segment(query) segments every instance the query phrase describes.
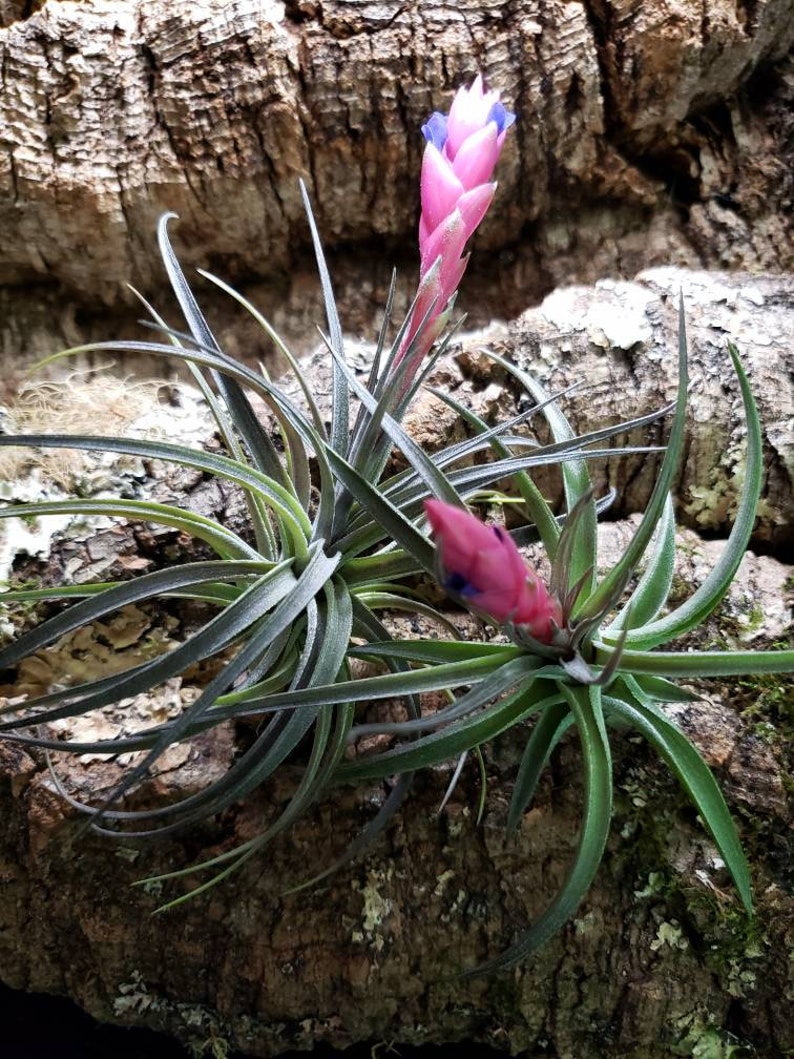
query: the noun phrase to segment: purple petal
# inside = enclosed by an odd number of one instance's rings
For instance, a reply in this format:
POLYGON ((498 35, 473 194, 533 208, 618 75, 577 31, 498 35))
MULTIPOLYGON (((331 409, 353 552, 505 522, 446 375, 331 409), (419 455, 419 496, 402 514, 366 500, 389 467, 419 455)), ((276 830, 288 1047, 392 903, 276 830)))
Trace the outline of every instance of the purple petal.
POLYGON ((492 105, 486 121, 495 123, 497 127, 497 133, 501 134, 515 122, 515 113, 508 111, 501 102, 497 102, 492 105))
POLYGON ((422 126, 422 132, 428 142, 433 144, 440 151, 442 151, 447 139, 447 116, 439 112, 434 112, 428 120, 426 124, 422 126))
POLYGON ((447 576, 443 583, 443 587, 465 597, 475 596, 479 591, 466 580, 465 576, 459 573, 452 573, 447 576))

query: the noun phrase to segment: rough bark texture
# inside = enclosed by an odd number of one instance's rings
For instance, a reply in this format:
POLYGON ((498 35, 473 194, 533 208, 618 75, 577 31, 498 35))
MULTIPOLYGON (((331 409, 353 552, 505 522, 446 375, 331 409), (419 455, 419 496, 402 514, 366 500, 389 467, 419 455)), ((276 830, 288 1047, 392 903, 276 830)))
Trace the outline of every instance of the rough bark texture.
MULTIPOLYGON (((208 266, 244 288, 299 348, 311 349, 320 309, 296 178, 305 178, 327 243, 347 329, 371 337, 394 263, 405 264, 396 310, 407 307, 413 275, 422 120, 479 69, 520 115, 501 162, 498 202, 481 234, 462 306, 478 326, 495 316, 515 317, 554 288, 667 264, 782 272, 791 267, 794 152, 793 0, 654 1, 468 0, 458 3, 327 0, 0 2, 0 353, 4 383, 36 357, 80 341, 126 335, 135 314, 123 285, 130 280, 149 295, 162 283, 152 236, 157 215, 172 208, 183 218, 175 238, 186 263, 208 266)), ((290 773, 211 826, 157 847, 120 847, 87 835, 59 797, 41 760, 0 744, 0 975, 14 987, 68 993, 101 1018, 162 1027, 198 1045, 229 1043, 257 1057, 325 1042, 474 1040, 537 1058, 684 1055, 727 1059, 734 1043, 770 1059, 794 1048, 791 688, 774 678, 721 686, 678 718, 717 771, 742 825, 754 870, 759 919, 748 927, 709 843, 662 768, 632 739, 618 748, 616 827, 596 885, 572 924, 524 967, 496 980, 461 982, 453 973, 503 948, 552 898, 574 848, 580 800, 577 747, 563 745, 517 838, 506 841, 501 828, 520 743, 510 738, 488 754, 490 793, 484 823, 475 826, 476 774, 468 772, 444 815, 436 812, 449 775, 441 769, 418 779, 413 802, 371 858, 306 894, 285 896, 283 889, 338 853, 386 795, 381 787, 341 793, 235 880, 163 918, 150 916, 163 894, 127 884, 245 839, 282 805, 292 788, 290 773)), ((684 519, 722 533, 742 474, 737 397, 723 350, 726 333, 742 348, 763 413, 767 476, 757 540, 781 553, 792 539, 791 284, 789 280, 651 272, 636 282, 560 291, 510 325, 466 341, 438 378, 488 416, 513 408, 517 391, 476 350, 492 343, 556 387, 586 376, 597 388, 569 404, 575 425, 642 412, 673 395, 677 286, 685 286, 694 353, 693 425, 680 486, 684 519)), ((791 569, 751 554, 707 642, 777 642, 789 636, 791 569)), ((35 568, 38 576, 101 575, 173 559, 186 542, 134 530, 69 540, 35 568)), ((138 800, 186 793, 229 762, 239 734, 227 731, 171 757, 138 800)), ((109 665, 116 653, 180 631, 173 614, 140 613, 101 631, 102 653, 77 643, 77 656, 109 665)), ((656 460, 617 460, 595 474, 618 489, 616 515, 643 506, 656 460)), ((209 296, 210 314, 229 352, 252 361, 270 351, 222 298, 209 296)), ((170 483, 207 514, 237 518, 236 500, 204 481, 170 483)), ((68 766, 67 784, 81 797, 118 779, 117 762, 85 761, 68 766)), ((682 588, 700 579, 721 545, 684 535, 678 577, 682 588)), ((414 418, 413 429, 429 447, 447 422, 431 402, 414 418)), ((140 710, 178 708, 180 689, 172 688, 140 710)), ((604 545, 629 532, 620 522, 605 529, 604 545)), ((25 680, 52 680, 34 666, 25 680)))
MULTIPOLYGON (((238 0, 234 3, 150 0, 62 2, 0 4, 0 180, 1 284, 8 286, 0 346, 5 356, 27 359, 62 345, 74 315, 85 338, 125 300, 128 280, 149 293, 162 282, 151 237, 157 215, 172 208, 183 218, 179 234, 188 262, 211 266, 238 283, 266 280, 263 307, 300 340, 307 231, 297 186, 298 176, 306 179, 321 230, 348 266, 339 270, 351 329, 368 324, 401 246, 412 246, 417 209, 421 122, 463 81, 481 69, 520 115, 500 166, 498 199, 478 242, 483 275, 473 278, 467 308, 512 316, 558 283, 624 275, 673 260, 690 266, 783 269, 790 267, 792 180, 793 0, 634 3, 464 0, 460 3, 324 0, 238 0)), ((403 251, 412 271, 414 250, 403 251)))
MULTIPOLYGON (((515 840, 504 838, 504 814, 521 743, 514 735, 488 752, 489 794, 484 821, 475 826, 476 769, 470 769, 445 813, 436 813, 450 773, 444 768, 419 777, 410 806, 368 859, 304 894, 284 897, 284 889, 336 855, 382 801, 384 788, 342 791, 230 883, 160 918, 150 915, 165 894, 160 886, 131 890, 128 884, 151 872, 175 867, 249 837, 290 793, 290 770, 244 807, 179 840, 139 849, 101 841, 84 832, 56 792, 44 766, 19 749, 1 745, 0 964, 4 980, 15 987, 68 993, 99 1018, 163 1028, 196 1045, 216 1039, 259 1057, 324 1041, 340 1047, 363 1039, 402 1042, 481 1041, 513 1053, 586 1059, 608 1056, 726 1055, 729 1043, 744 1044, 770 1059, 794 1046, 791 994, 792 857, 789 837, 791 743, 785 720, 791 685, 764 680, 749 685, 737 683, 679 712, 679 721, 717 771, 740 820, 753 863, 759 919, 750 927, 739 910, 719 860, 671 781, 636 740, 617 741, 617 807, 609 850, 595 885, 572 924, 519 970, 494 980, 460 981, 453 972, 497 951, 551 899, 573 850, 579 814, 578 752, 574 743, 563 746, 515 840)), ((790 620, 790 568, 749 554, 720 616, 703 631, 705 642, 766 642, 785 636, 790 620)), ((173 757, 135 802, 194 789, 229 761, 235 737, 221 731, 173 757)), ((116 762, 86 761, 58 765, 63 780, 78 797, 107 790, 120 776, 116 762)), ((678 576, 682 585, 694 584, 721 548, 682 535, 678 576)), ((601 532, 605 558, 628 539, 630 524, 612 524, 601 532)))
MULTIPOLYGON (((485 819, 476 826, 477 770, 471 766, 445 812, 436 812, 450 774, 444 767, 419 776, 411 803, 368 859, 301 895, 284 895, 286 887, 333 860, 384 800, 384 786, 342 791, 229 883, 160 918, 149 915, 173 890, 128 888, 136 878, 187 864, 248 838, 285 803, 295 779, 290 769, 224 818, 165 843, 135 848, 88 835, 57 793, 42 760, 0 743, 0 974, 13 987, 67 993, 100 1018, 164 1029, 198 1046, 225 1041, 254 1057, 329 1043, 479 1041, 536 1059, 729 1055, 734 1044, 771 1059, 793 1048, 794 863, 791 843, 792 683, 775 677, 710 685, 701 701, 677 710, 677 719, 718 774, 741 827, 753 868, 758 920, 746 923, 718 857, 673 781, 635 738, 616 741, 616 821, 595 886, 569 926, 520 969, 497 979, 461 981, 454 972, 502 949, 552 899, 574 850, 580 805, 578 747, 569 741, 559 750, 516 839, 505 838, 503 819, 523 740, 515 732, 486 752, 489 789, 485 819)), ((738 409, 723 355, 723 331, 771 335, 769 343, 744 343, 758 396, 781 427, 764 438, 790 461, 790 414, 784 411, 783 339, 791 309, 790 282, 654 272, 638 282, 559 292, 510 327, 492 332, 504 351, 558 383, 567 371, 584 371, 605 384, 588 397, 587 425, 612 412, 625 416, 669 397, 674 386, 675 292, 682 285, 690 301, 694 376, 704 379, 693 406, 703 409, 712 384, 732 398, 693 418, 683 489, 696 496, 698 482, 719 498, 734 474, 729 459, 723 478, 695 454, 714 450, 713 430, 732 431, 738 409), (671 364, 664 388, 642 366, 671 364), (564 360, 554 348, 565 330, 564 360)), ((792 567, 749 553, 727 599, 697 637, 701 646, 778 645, 791 637, 792 567)), ((175 533, 149 534, 134 528, 62 536, 42 561, 16 565, 21 576, 103 578, 180 559, 190 545, 175 533)), ((97 673, 179 635, 190 613, 142 608, 65 645, 67 660, 97 673)), ((227 766, 245 733, 225 729, 174 750, 131 806, 189 793, 227 766)), ((175 491, 196 510, 232 522, 240 516, 238 500, 194 474, 150 480, 146 466, 101 467, 71 471, 80 483, 105 488, 117 474, 157 497, 175 491)), ((488 338, 480 334, 440 368, 438 380, 487 415, 508 414, 516 393, 476 352, 488 338)), ((142 697, 107 722, 136 725, 179 708, 208 675, 200 668, 154 697, 142 697)), ((100 795, 119 779, 121 763, 88 759, 58 764, 63 783, 80 798, 100 795)), ((682 530, 675 584, 686 595, 716 561, 723 545, 682 530)), ((20 670, 0 695, 50 686, 64 661, 55 651, 20 670)), ((637 524, 634 518, 601 526, 601 559, 611 563, 637 524)), ((445 424, 437 406, 423 406, 412 419, 413 434, 431 448, 445 424)), ((641 500, 645 472, 613 474, 623 508, 641 500)), ((203 431, 195 409, 185 399, 179 421, 168 411, 171 429, 203 431)), ((784 509, 782 488, 768 484, 768 520, 784 509)), ((325 382, 316 367, 312 390, 321 397, 325 382)))

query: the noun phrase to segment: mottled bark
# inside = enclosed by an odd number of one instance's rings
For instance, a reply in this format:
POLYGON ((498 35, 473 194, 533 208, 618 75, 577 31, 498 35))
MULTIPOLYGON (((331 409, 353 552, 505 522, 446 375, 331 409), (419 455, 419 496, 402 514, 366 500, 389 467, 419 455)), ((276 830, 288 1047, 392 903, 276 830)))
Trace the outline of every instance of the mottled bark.
MULTIPOLYGON (((516 415, 528 406, 525 388, 487 356, 493 350, 540 380, 551 394, 578 387, 561 401, 575 431, 580 434, 666 408, 676 398, 678 357, 679 295, 683 295, 691 382, 686 448, 676 485, 681 521, 706 532, 728 532, 744 480, 746 433, 740 393, 728 351, 729 341, 738 348, 758 405, 764 446, 764 480, 755 533, 756 542, 782 549, 791 545, 794 522, 794 381, 790 370, 791 336, 794 331, 794 279, 785 277, 659 269, 641 273, 634 282, 604 280, 591 287, 560 288, 508 325, 498 324, 461 336, 427 382, 445 389, 491 425, 516 415)), ((663 453, 592 459, 588 465, 600 495, 610 487, 616 491, 614 514, 643 510, 651 494, 663 453)), ((413 404, 406 420, 412 432, 428 450, 438 449, 463 430, 458 414, 427 392, 413 404)), ((669 420, 660 419, 659 423, 617 438, 606 445, 665 445, 669 420)), ((328 401, 330 390, 329 354, 322 346, 307 362, 320 401, 328 401)), ((548 497, 561 498, 562 489, 559 469, 539 467, 532 473, 548 497)), ((350 356, 360 369, 368 363, 368 347, 354 347, 350 356)), ((299 400, 298 385, 285 378, 286 390, 299 400)))
MULTIPOLYGON (((794 521, 794 381, 790 369, 790 337, 794 320, 794 283, 787 277, 763 279, 743 275, 688 273, 674 268, 643 272, 635 283, 604 281, 593 288, 561 288, 509 326, 503 347, 520 365, 540 377, 553 393, 577 382, 583 388, 564 402, 579 432, 646 413, 674 400, 677 381, 679 294, 683 297, 690 361, 691 391, 689 401, 688 439, 676 487, 682 521, 710 533, 728 531, 744 481, 747 431, 739 388, 728 353, 729 342, 737 347, 750 379, 761 421, 764 446, 764 479, 754 539, 781 548, 791 546, 794 521)), ((591 461, 594 482, 617 489, 620 511, 641 511, 649 500, 662 454, 591 461)), ((632 444, 665 443, 664 429, 645 430, 629 436, 632 444)))
MULTIPOLYGON (((713 849, 663 770, 636 740, 615 741, 617 805, 610 846, 595 885, 570 926, 515 972, 490 980, 460 981, 454 972, 496 952, 551 900, 574 850, 580 800, 578 748, 568 741, 557 755, 516 838, 504 838, 504 815, 524 733, 513 733, 487 752, 489 790, 484 821, 476 825, 477 768, 468 768, 449 807, 437 814, 450 770, 419 775, 410 805, 368 858, 302 895, 285 895, 285 889, 335 857, 383 800, 383 786, 341 791, 225 885, 163 916, 150 915, 172 888, 129 889, 134 880, 222 850, 252 835, 283 804, 295 782, 290 770, 224 819, 171 841, 138 847, 93 838, 58 796, 42 760, 1 743, 0 963, 4 980, 17 988, 67 993, 99 1018, 163 1028, 197 1045, 215 1038, 256 1057, 326 1041, 340 1047, 364 1039, 403 1042, 481 1041, 510 1052, 580 1059, 712 1054, 730 1042, 748 1045, 769 1059, 794 1046, 794 1024, 786 995, 790 988, 792 859, 789 840, 791 744, 785 714, 791 683, 761 681, 720 687, 706 699, 678 712, 678 720, 716 769, 740 821, 753 864, 758 917, 754 927, 746 923, 713 849)), ((791 605, 768 606, 766 601, 784 600, 792 571, 769 559, 748 556, 720 615, 702 633, 710 643, 765 643, 786 635, 791 605), (747 619, 760 604, 764 616, 747 619)), ((237 738, 228 729, 204 737, 170 755, 133 805, 192 791, 227 766, 237 738)), ((121 775, 115 761, 58 761, 61 780, 80 798, 106 791, 121 775)), ((719 544, 703 545, 691 534, 682 536, 677 577, 682 585, 696 583, 719 553, 719 544)), ((629 537, 631 525, 605 526, 601 542, 607 560, 629 537)), ((150 703, 162 716, 180 689, 150 703)), ((97 640, 97 658, 107 651, 108 629, 97 640)), ((90 662, 93 648, 84 640, 80 657, 90 662)))
MULTIPOLYGON (((359 292, 360 309, 349 308, 351 329, 368 325, 393 260, 402 256, 412 267, 422 120, 480 68, 520 116, 500 166, 498 199, 477 243, 484 274, 469 287, 470 309, 512 316, 556 284, 635 272, 671 260, 690 265, 785 269, 791 260, 792 145, 790 48, 794 37, 793 0, 694 5, 686 0, 663 0, 641 5, 595 0, 588 4, 526 0, 510 5, 472 0, 454 5, 384 2, 238 0, 234 3, 92 0, 48 3, 5 3, 0 10, 0 233, 0 282, 13 291, 0 347, 15 359, 53 350, 62 340, 62 307, 78 307, 80 321, 121 306, 129 280, 150 294, 162 281, 151 239, 155 218, 169 208, 182 215, 179 239, 189 263, 209 265, 236 282, 268 281, 262 307, 269 312, 306 297, 300 274, 308 238, 296 180, 306 179, 324 238, 348 257, 350 275, 342 290, 359 292), (61 290, 49 350, 17 333, 33 317, 46 315, 55 289, 61 290)), ((299 307, 294 334, 302 336, 299 307)))

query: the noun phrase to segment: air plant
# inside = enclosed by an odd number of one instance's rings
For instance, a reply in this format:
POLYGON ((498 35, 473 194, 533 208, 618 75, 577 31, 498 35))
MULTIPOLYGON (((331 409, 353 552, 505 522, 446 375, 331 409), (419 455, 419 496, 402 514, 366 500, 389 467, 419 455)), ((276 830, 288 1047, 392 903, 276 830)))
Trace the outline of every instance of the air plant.
MULTIPOLYGON (((305 407, 289 399, 265 374, 237 363, 221 350, 186 280, 169 240, 167 214, 158 227, 160 253, 188 330, 175 331, 147 304, 161 341, 106 342, 67 351, 62 357, 81 352, 142 352, 186 365, 206 398, 226 452, 222 455, 160 440, 55 433, 1 436, 0 445, 117 453, 181 465, 224 480, 244 493, 250 518, 250 537, 177 505, 120 497, 81 497, 3 505, 0 517, 109 516, 175 528, 206 544, 215 558, 154 571, 120 583, 13 589, 3 593, 3 602, 80 600, 0 650, 0 669, 8 669, 68 634, 102 620, 129 605, 170 598, 200 600, 215 609, 211 618, 174 649, 106 678, 62 685, 34 698, 4 706, 0 726, 3 736, 51 751, 143 753, 108 799, 85 809, 97 829, 135 835, 159 834, 213 815, 259 786, 309 737, 314 741, 304 778, 283 816, 265 834, 221 859, 231 871, 316 801, 334 780, 348 744, 357 702, 366 696, 350 691, 349 649, 354 641, 379 642, 390 637, 377 612, 387 607, 423 613, 450 627, 450 622, 422 600, 408 582, 418 574, 434 575, 434 550, 422 528, 424 500, 436 496, 456 505, 515 469, 564 460, 585 445, 594 456, 610 452, 598 446, 633 423, 542 447, 519 430, 537 408, 428 457, 399 425, 406 408, 448 344, 451 334, 428 356, 429 346, 446 323, 463 268, 461 232, 468 238, 493 195, 495 185, 487 183, 512 117, 479 80, 456 96, 449 124, 462 159, 472 139, 484 156, 475 175, 480 184, 438 206, 439 170, 422 176, 421 285, 407 317, 389 343, 393 282, 367 385, 360 383, 345 361, 342 332, 319 237, 305 189, 303 193, 326 304, 332 379, 330 422, 327 426, 300 365, 255 308, 220 280, 209 277, 253 315, 289 362, 302 390, 305 407), (175 803, 133 812, 118 807, 122 797, 143 779, 168 746, 227 720, 272 711, 271 696, 336 685, 345 685, 333 705, 273 711, 254 742, 221 779, 175 803), (155 688, 211 656, 224 662, 194 703, 175 720, 107 741, 65 741, 46 733, 46 725, 94 711, 155 688), (279 446, 252 410, 250 392, 265 402, 277 426, 279 446), (506 458, 472 466, 472 457, 487 451, 498 436, 506 458), (408 468, 390 476, 384 472, 394 447, 401 451, 408 468), (473 219, 469 206, 472 191, 479 204, 473 219), (353 402, 360 406, 350 427, 353 402)), ((384 826, 408 787, 405 778, 368 834, 384 826)), ((389 662, 394 677, 411 668, 404 662, 389 662)))
POLYGON ((749 539, 761 482, 761 441, 755 404, 737 354, 731 348, 748 422, 748 466, 740 509, 724 557, 688 602, 666 614, 675 540, 670 489, 683 444, 687 388, 686 340, 682 324, 679 346, 679 389, 667 451, 649 506, 623 558, 599 580, 595 535, 598 510, 586 467, 587 458, 612 454, 611 438, 659 418, 656 414, 575 436, 555 398, 513 364, 491 355, 535 401, 526 413, 491 427, 447 395, 439 394, 469 425, 470 437, 428 456, 404 430, 400 421, 455 332, 445 330, 466 262, 462 249, 494 197, 490 177, 513 117, 479 79, 456 95, 448 118, 435 114, 424 128, 427 144, 422 174, 421 267, 418 295, 395 336, 389 340, 394 281, 366 385, 359 381, 346 362, 340 322, 309 198, 303 191, 325 301, 332 376, 330 423, 326 424, 299 364, 254 307, 220 280, 208 276, 252 314, 288 360, 304 395, 300 406, 266 375, 225 355, 201 311, 168 239, 168 215, 160 221, 158 246, 188 331, 174 330, 149 306, 159 341, 105 342, 68 351, 142 352, 185 364, 206 398, 225 449, 223 455, 158 440, 61 434, 0 437, 0 444, 122 453, 182 465, 225 480, 244 493, 250 518, 250 538, 177 505, 110 497, 5 504, 0 516, 107 515, 176 527, 205 543, 216 557, 147 573, 125 582, 7 590, 3 601, 79 600, 0 650, 0 668, 9 668, 62 637, 134 603, 168 598, 201 600, 213 608, 212 618, 172 650, 112 676, 59 688, 0 710, 0 736, 53 752, 142 753, 110 796, 92 806, 73 802, 102 833, 150 836, 205 819, 252 792, 308 742, 302 778, 285 810, 261 835, 197 866, 213 873, 195 892, 221 881, 338 784, 400 776, 386 803, 344 859, 362 852, 398 809, 416 769, 461 757, 533 717, 507 820, 513 829, 529 804, 549 755, 567 730, 575 727, 582 745, 584 810, 577 858, 557 899, 521 939, 478 971, 506 968, 540 945, 572 915, 595 876, 606 843, 613 801, 609 725, 631 726, 645 736, 682 782, 725 859, 745 907, 751 906, 749 874, 733 822, 717 785, 700 755, 666 715, 661 704, 688 698, 676 678, 791 670, 794 653, 659 652, 654 649, 690 631, 715 607, 728 588, 749 539), (136 811, 121 802, 169 746, 225 721, 263 716, 252 744, 218 781, 173 803, 136 811), (80 742, 47 735, 47 723, 82 715, 152 689, 212 655, 224 662, 181 716, 124 738, 80 742), (509 477, 552 564, 549 585, 525 567, 516 545, 528 532, 485 526, 465 512, 466 502, 509 477), (421 589, 436 576, 454 599, 505 631, 509 642, 463 641, 421 589), (397 608, 433 619, 449 630, 450 640, 395 640, 378 613, 397 608), (400 696, 408 704, 409 720, 375 725, 357 723, 357 704, 400 696), (527 472, 559 462, 565 483, 565 512, 555 515, 527 472), (389 732, 395 745, 349 761, 344 753, 351 742, 367 732, 389 732), (545 417, 554 439, 542 447, 521 429, 536 412, 545 417), (254 413, 250 393, 265 402, 281 436, 279 445, 254 413), (423 715, 420 694, 447 691, 448 705, 423 715), (350 663, 364 657, 387 671, 355 679, 350 663), (625 592, 650 546, 651 556, 631 595, 625 592), (388 473, 389 456, 400 451, 407 469, 388 473))

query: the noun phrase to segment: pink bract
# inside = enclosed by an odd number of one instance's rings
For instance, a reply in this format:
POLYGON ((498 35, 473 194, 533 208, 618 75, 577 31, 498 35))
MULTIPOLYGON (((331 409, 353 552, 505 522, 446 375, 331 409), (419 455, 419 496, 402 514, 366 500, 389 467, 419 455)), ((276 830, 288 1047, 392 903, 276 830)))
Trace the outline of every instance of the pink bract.
POLYGON ((503 527, 486 525, 465 510, 435 499, 425 501, 425 511, 439 551, 445 587, 466 601, 474 608, 500 622, 510 621, 526 628, 535 639, 543 643, 550 643, 556 630, 562 623, 561 606, 537 575, 528 568, 510 535, 503 527))

